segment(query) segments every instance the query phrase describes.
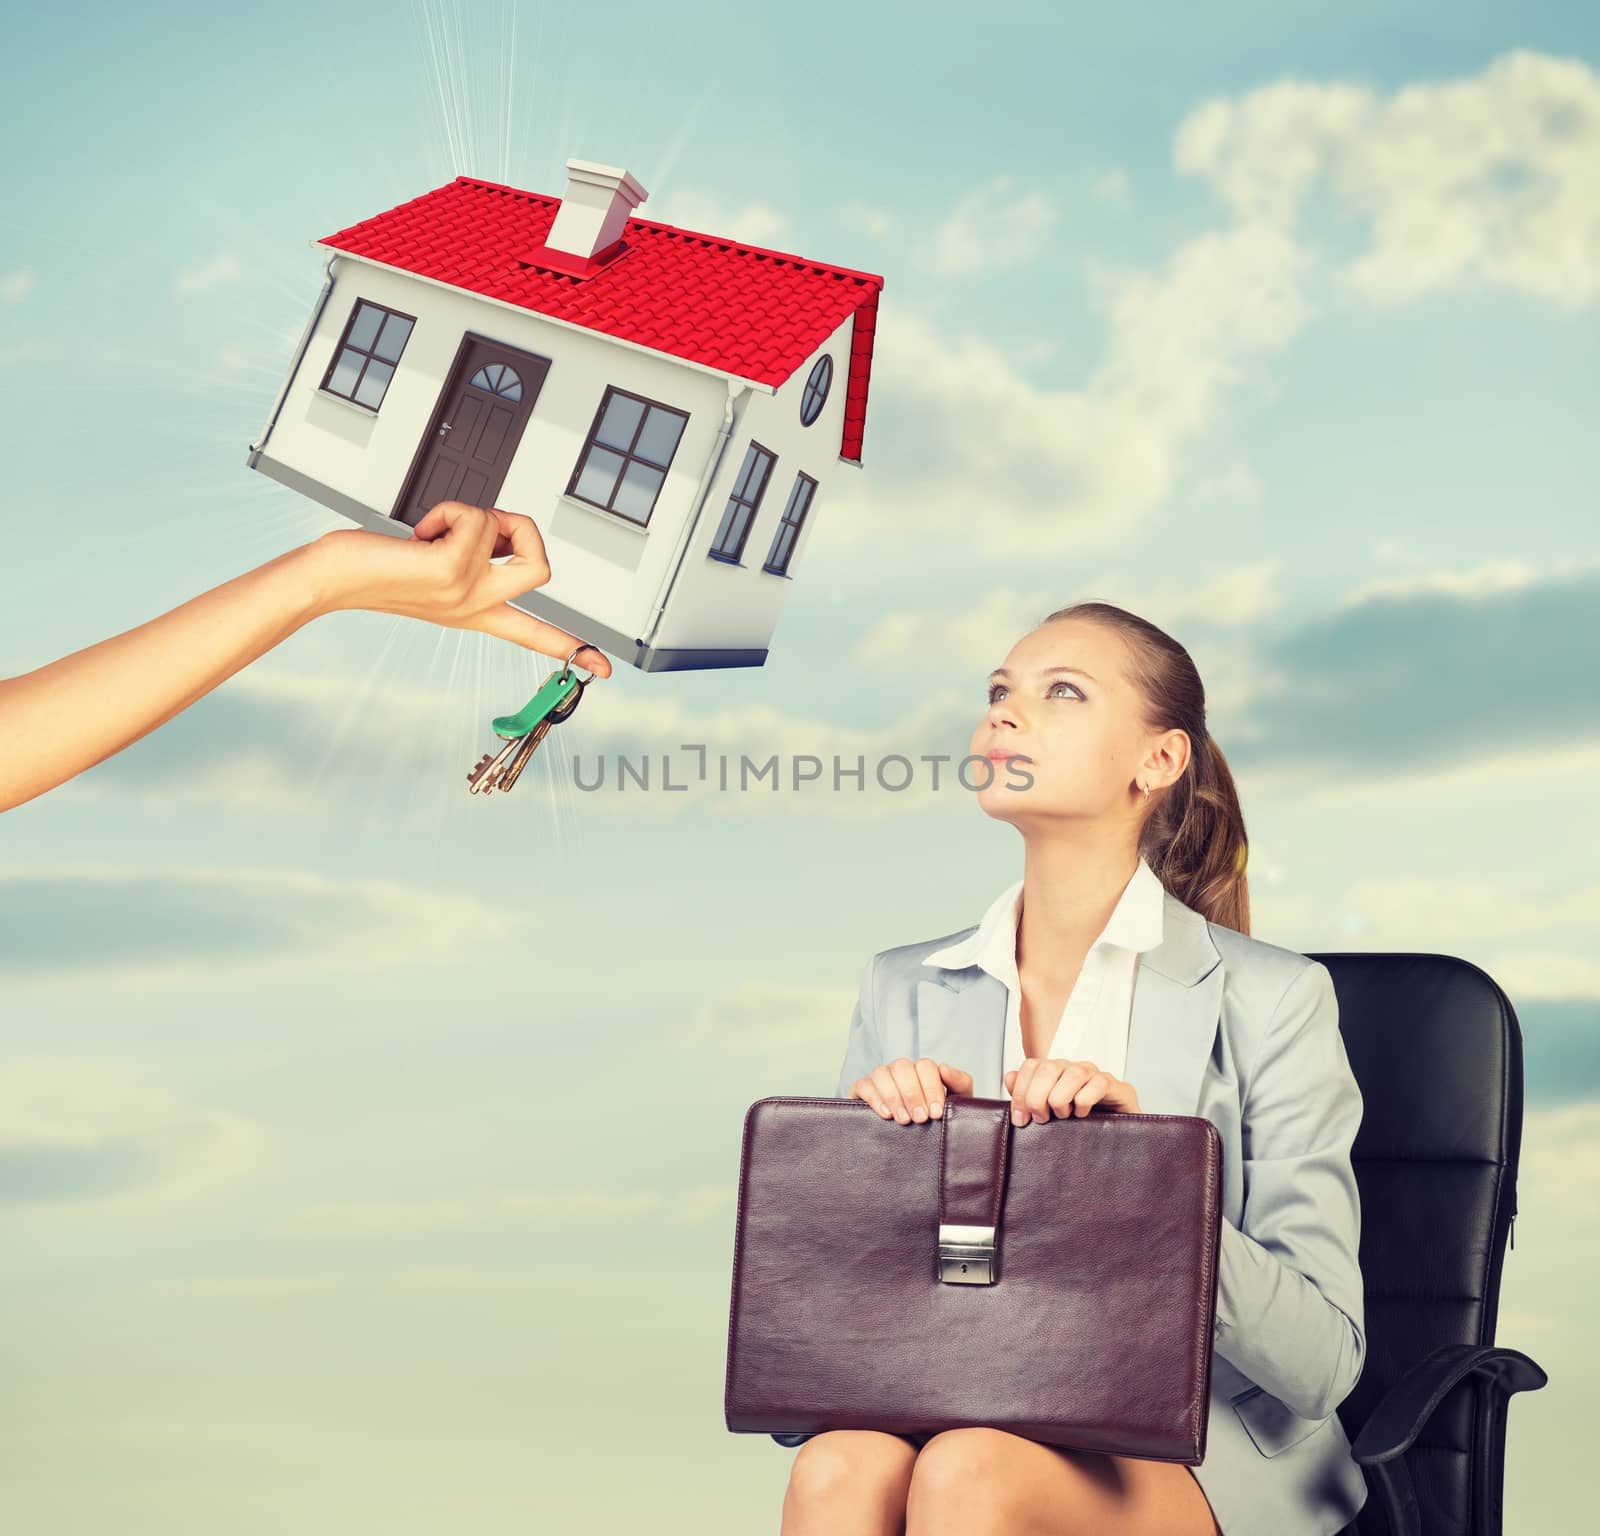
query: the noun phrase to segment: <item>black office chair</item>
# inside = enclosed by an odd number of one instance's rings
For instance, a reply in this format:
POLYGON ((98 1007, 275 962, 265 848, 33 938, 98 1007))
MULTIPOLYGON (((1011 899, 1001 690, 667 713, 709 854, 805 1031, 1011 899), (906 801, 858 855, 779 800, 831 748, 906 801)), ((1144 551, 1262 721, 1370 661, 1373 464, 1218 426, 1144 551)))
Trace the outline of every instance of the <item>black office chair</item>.
POLYGON ((1501 1536, 1506 1412, 1511 1393, 1544 1387, 1547 1373, 1529 1356, 1494 1344, 1503 1256, 1515 1211, 1523 1102, 1522 1035, 1510 1001, 1486 972, 1463 960, 1434 954, 1344 953, 1312 955, 1329 968, 1339 1000, 1341 1033, 1364 1099, 1363 1120, 1351 1153, 1361 1198, 1360 1261, 1364 1279, 1367 1350, 1362 1377, 1338 1411, 1371 1490, 1366 1505, 1340 1536, 1501 1536))

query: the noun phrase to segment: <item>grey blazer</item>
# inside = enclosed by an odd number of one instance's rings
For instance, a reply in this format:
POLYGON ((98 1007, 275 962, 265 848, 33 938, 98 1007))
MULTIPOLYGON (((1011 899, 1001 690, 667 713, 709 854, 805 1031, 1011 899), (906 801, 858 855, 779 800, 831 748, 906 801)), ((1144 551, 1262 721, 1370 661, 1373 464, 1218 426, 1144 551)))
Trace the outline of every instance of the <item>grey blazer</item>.
MULTIPOLYGON (((1363 1286, 1358 1264, 1359 1200, 1349 1156, 1364 1106, 1339 1033, 1337 999, 1324 964, 1209 921, 1167 891, 1163 943, 1139 956, 1124 1074, 1146 1112, 1204 1116, 1217 1126, 1223 1145, 1223 1212, 1206 1458, 1194 1470, 1225 1536, 1329 1536, 1346 1526, 1366 1500, 1366 1484, 1335 1410, 1359 1379, 1365 1354, 1363 1286)), ((854 1081, 894 1058, 933 1057, 973 1073, 975 1096, 1006 1099, 1001 1073, 1007 998, 1005 985, 975 964, 959 970, 923 965, 923 958, 973 931, 882 950, 866 964, 834 1097, 846 1097, 854 1081)))

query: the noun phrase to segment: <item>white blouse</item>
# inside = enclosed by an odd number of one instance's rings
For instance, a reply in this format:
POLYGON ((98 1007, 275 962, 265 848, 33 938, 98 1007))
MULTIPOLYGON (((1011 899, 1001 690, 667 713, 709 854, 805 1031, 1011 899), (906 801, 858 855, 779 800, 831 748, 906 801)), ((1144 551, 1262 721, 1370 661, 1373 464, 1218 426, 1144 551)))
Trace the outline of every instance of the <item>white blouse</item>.
MULTIPOLYGON (((1099 1068, 1120 1079, 1124 1073, 1138 955, 1161 944, 1164 930, 1164 887, 1143 856, 1101 932, 1092 945, 1066 1003, 1045 1057, 1093 1062, 1099 1068)), ((1023 882, 1019 880, 993 901, 972 935, 925 958, 925 963, 957 968, 976 963, 1006 985, 1008 997, 1001 1093, 1005 1095, 1004 1074, 1020 1067, 1025 1058, 1020 1021, 1021 986, 1016 957, 1023 882)))

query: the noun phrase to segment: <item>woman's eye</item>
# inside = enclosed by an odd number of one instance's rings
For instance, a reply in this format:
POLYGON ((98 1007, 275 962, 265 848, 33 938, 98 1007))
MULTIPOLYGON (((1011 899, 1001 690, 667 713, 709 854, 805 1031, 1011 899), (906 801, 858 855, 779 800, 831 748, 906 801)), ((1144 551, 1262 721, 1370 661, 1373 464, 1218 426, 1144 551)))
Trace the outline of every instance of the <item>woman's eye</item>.
MULTIPOLYGON (((1074 685, 1064 679, 1060 679, 1051 685, 1051 690, 1047 694, 1055 688, 1064 687, 1072 689, 1074 695, 1080 698, 1084 697, 1079 689, 1074 685)), ((1005 690, 1005 685, 995 683, 988 688, 988 701, 991 706, 996 700, 997 695, 1005 690)))

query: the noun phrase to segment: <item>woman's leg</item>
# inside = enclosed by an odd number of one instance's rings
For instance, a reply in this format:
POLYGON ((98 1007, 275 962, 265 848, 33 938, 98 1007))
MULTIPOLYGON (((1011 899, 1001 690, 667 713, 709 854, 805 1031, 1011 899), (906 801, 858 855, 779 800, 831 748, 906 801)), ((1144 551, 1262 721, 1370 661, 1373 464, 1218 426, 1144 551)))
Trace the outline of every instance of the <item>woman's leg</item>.
POLYGON ((902 1436, 871 1430, 832 1430, 814 1436, 799 1447, 793 1463, 783 1505, 781 1536, 903 1536, 907 1494, 917 1453, 916 1446, 902 1436))
POLYGON ((1066 1450, 989 1428, 962 1428, 935 1434, 916 1456, 906 1507, 906 1536, 1100 1536, 1221 1536, 1203 1490, 1186 1465, 1139 1458, 1066 1450))

